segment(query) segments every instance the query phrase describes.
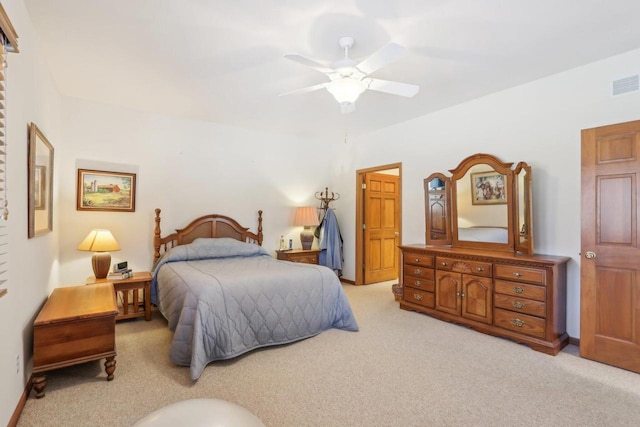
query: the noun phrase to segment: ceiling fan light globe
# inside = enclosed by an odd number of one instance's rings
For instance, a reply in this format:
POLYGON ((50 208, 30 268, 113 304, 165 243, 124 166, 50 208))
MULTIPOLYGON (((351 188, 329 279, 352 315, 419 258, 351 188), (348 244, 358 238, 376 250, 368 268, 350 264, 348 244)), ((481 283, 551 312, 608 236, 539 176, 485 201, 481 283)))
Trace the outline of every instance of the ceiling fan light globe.
POLYGON ((349 78, 342 78, 344 79, 333 80, 327 87, 327 89, 339 103, 349 103, 353 104, 357 100, 361 93, 366 90, 366 85, 361 81, 349 78))

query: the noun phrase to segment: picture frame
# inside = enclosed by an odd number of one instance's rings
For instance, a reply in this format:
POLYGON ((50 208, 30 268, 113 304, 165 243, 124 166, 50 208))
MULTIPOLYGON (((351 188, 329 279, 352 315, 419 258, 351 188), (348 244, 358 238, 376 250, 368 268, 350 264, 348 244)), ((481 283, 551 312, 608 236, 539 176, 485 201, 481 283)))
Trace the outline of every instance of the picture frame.
POLYGON ((54 148, 38 127, 34 123, 30 123, 29 128, 28 159, 28 238, 38 237, 53 231, 53 186, 54 148))
POLYGON ((507 204, 506 185, 506 175, 498 173, 494 171, 490 171, 486 172, 471 173, 471 189, 472 205, 484 205, 507 204))
POLYGON ((77 211, 101 211, 124 212, 135 212, 136 178, 136 173, 130 173, 105 171, 85 169, 77 169, 77 211))

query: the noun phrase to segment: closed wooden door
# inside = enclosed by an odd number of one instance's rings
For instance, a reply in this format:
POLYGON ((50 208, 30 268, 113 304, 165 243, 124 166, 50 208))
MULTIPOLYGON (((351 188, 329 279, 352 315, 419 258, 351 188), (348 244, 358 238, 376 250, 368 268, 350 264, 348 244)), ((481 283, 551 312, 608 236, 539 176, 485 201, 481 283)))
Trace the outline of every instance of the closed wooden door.
POLYGON ((364 283, 369 284, 398 278, 399 242, 399 176, 377 173, 365 173, 364 204, 364 283))
POLYGON ((638 245, 638 205, 640 165, 640 121, 582 130, 582 180, 581 267, 580 354, 584 357, 640 373, 640 249, 638 245))

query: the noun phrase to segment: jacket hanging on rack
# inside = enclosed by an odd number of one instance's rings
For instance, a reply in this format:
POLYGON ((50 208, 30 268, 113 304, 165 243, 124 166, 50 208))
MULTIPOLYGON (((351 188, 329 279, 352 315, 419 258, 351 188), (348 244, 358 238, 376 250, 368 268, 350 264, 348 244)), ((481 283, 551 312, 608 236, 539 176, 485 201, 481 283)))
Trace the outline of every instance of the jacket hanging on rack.
POLYGON ((332 209, 327 209, 321 224, 320 229, 319 247, 321 251, 319 255, 319 264, 326 266, 335 271, 339 278, 342 274, 343 248, 343 241, 340 232, 336 216, 332 209))

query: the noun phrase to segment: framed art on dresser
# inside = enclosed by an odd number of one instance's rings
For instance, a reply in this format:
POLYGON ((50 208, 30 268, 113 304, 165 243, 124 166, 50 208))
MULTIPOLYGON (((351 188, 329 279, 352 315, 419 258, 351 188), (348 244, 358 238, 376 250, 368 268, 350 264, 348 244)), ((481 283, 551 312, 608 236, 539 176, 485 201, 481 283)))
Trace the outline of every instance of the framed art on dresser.
POLYGON ((88 211, 110 211, 135 212, 136 174, 130 173, 114 172, 82 169, 78 169, 77 176, 77 210, 88 211))
POLYGON ((29 127, 28 168, 28 237, 31 238, 46 234, 52 230, 53 198, 52 187, 53 179, 53 161, 54 149, 45 136, 35 124, 31 123, 29 127))

